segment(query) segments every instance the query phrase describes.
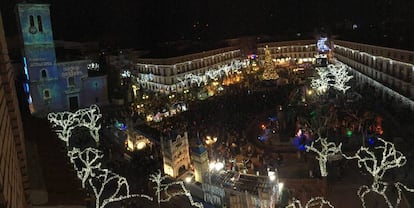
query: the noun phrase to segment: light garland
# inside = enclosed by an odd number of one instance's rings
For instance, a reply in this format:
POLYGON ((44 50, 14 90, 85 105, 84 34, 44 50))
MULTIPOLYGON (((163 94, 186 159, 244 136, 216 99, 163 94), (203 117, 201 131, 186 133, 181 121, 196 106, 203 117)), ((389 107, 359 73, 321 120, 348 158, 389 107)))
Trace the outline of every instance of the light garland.
POLYGON ((410 192, 414 192, 414 189, 410 189, 400 182, 395 182, 393 185, 383 181, 383 177, 387 170, 394 168, 398 168, 404 166, 406 163, 406 158, 401 152, 396 150, 394 144, 386 141, 380 138, 378 138, 379 143, 380 141, 384 145, 375 147, 374 150, 382 150, 382 158, 377 158, 373 150, 367 147, 362 147, 356 152, 354 156, 350 156, 342 155, 347 159, 357 159, 359 168, 363 167, 372 175, 373 179, 373 183, 369 186, 363 185, 358 189, 357 194, 361 200, 363 208, 366 208, 365 195, 370 192, 374 192, 380 195, 384 198, 386 203, 389 208, 398 207, 401 201, 402 189, 410 192), (395 205, 391 203, 386 193, 387 188, 391 185, 395 186, 398 192, 398 196, 395 205))
POLYGON ((62 128, 55 131, 60 139, 66 142, 66 146, 69 146, 69 138, 71 137, 73 129, 80 127, 86 127, 97 144, 99 144, 99 131, 102 125, 97 123, 102 116, 97 105, 91 105, 89 108, 81 109, 73 113, 65 111, 66 112, 50 113, 48 115, 48 119, 53 125, 53 127, 57 127, 62 128))
MULTIPOLYGON (((88 147, 82 150, 75 147, 67 152, 68 157, 73 165, 78 177, 82 183, 82 187, 85 188, 87 183, 90 186, 95 197, 95 208, 103 208, 110 203, 135 198, 145 198, 153 202, 153 197, 143 194, 130 194, 130 188, 127 179, 107 169, 101 167, 101 160, 103 157, 102 151, 91 147, 88 147)), ((51 113, 48 116, 49 121, 53 124, 54 127, 58 127, 57 133, 59 138, 66 143, 66 145, 69 149, 69 140, 72 134, 72 130, 79 127, 84 127, 88 128, 91 135, 98 144, 99 140, 99 132, 101 125, 97 123, 101 116, 98 106, 94 105, 89 108, 79 110, 74 113, 69 112, 51 113)), ((203 208, 202 204, 194 201, 189 191, 187 190, 182 181, 177 181, 167 184, 162 184, 162 182, 167 176, 161 176, 161 171, 158 171, 158 174, 151 174, 149 179, 157 184, 157 191, 158 203, 167 202, 173 197, 179 195, 184 195, 188 197, 191 205, 201 208, 203 208), (168 194, 168 188, 173 185, 180 185, 183 191, 172 194, 168 194), (160 198, 160 191, 164 191, 167 196, 164 200, 160 198)))
POLYGON ((154 188, 156 192, 156 193, 158 205, 162 202, 168 202, 172 197, 182 195, 186 195, 189 200, 192 206, 203 208, 203 204, 198 202, 195 202, 192 197, 190 193, 185 186, 183 181, 176 181, 168 184, 164 184, 162 183, 167 177, 164 175, 163 177, 160 170, 157 171, 159 172, 150 175, 150 181, 151 181, 157 185, 154 188), (174 185, 178 185, 182 188, 182 192, 170 193, 168 192, 168 188, 174 185), (168 197, 163 199, 161 197, 161 192, 162 192, 168 197))
POLYGON ((319 137, 318 139, 313 142, 310 146, 306 145, 305 147, 307 152, 311 151, 316 153, 317 154, 316 159, 318 160, 322 178, 323 177, 326 177, 328 174, 326 167, 326 165, 329 156, 333 156, 336 155, 341 154, 341 148, 342 144, 341 142, 338 146, 333 142, 329 142, 328 143, 327 138, 323 138, 319 137), (321 144, 321 148, 317 149, 314 145, 314 144, 319 142, 321 144))
POLYGON ((334 206, 328 201, 322 197, 312 197, 305 205, 304 207, 302 205, 300 201, 294 198, 292 201, 293 202, 286 207, 286 208, 314 208, 316 207, 323 208, 325 205, 331 208, 334 208, 334 206))
POLYGON ((318 78, 312 79, 311 82, 311 88, 313 88, 319 95, 325 93, 329 88, 329 81, 332 80, 328 77, 329 73, 328 69, 326 68, 316 68, 317 74, 318 74, 318 78))
POLYGON ((350 89, 350 86, 346 85, 348 81, 354 77, 352 75, 348 75, 348 67, 344 64, 337 62, 335 65, 331 64, 326 67, 322 67, 316 68, 317 73, 318 77, 311 80, 311 87, 316 90, 317 94, 324 94, 331 86, 335 89, 344 93, 349 89, 350 89))

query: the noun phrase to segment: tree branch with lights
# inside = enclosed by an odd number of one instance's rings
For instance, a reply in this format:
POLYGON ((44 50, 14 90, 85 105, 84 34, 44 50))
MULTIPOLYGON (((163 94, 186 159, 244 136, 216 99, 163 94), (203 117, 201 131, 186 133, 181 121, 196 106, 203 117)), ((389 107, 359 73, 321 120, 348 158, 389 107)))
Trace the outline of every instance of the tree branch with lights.
POLYGON ((307 152, 311 151, 316 153, 317 154, 316 159, 318 160, 322 178, 323 177, 326 177, 328 174, 326 167, 326 164, 330 156, 335 156, 339 154, 340 156, 341 152, 341 148, 342 144, 341 142, 338 146, 333 142, 328 142, 326 138, 319 137, 318 139, 312 142, 310 146, 305 146, 307 152), (319 148, 315 147, 315 143, 320 143, 321 146, 319 148))
POLYGON ((193 206, 201 208, 204 206, 200 203, 194 201, 190 193, 185 186, 183 181, 176 181, 166 184, 162 182, 168 177, 162 175, 160 170, 156 173, 154 173, 150 175, 150 181, 156 184, 154 188, 157 199, 158 205, 162 202, 166 202, 170 201, 171 198, 175 196, 184 195, 188 198, 192 206, 193 206), (182 190, 174 193, 169 193, 168 191, 170 186, 174 186, 178 185, 181 189, 182 190), (166 198, 161 198, 161 193, 165 193, 166 198))
MULTIPOLYGON (((82 149, 74 147, 66 152, 77 173, 77 177, 81 180, 84 189, 87 183, 92 190, 95 197, 95 208, 103 208, 110 203, 135 198, 144 198, 153 201, 153 197, 143 194, 131 194, 129 185, 127 179, 107 169, 101 167, 101 161, 103 157, 102 151, 95 148, 89 147, 82 149)), ((68 149, 70 140, 72 132, 75 128, 82 127, 86 127, 97 144, 99 141, 99 131, 101 126, 98 122, 101 116, 98 106, 94 105, 89 108, 79 110, 74 113, 69 112, 49 113, 48 120, 52 123, 53 127, 58 128, 56 131, 60 140, 65 142, 68 149)), ((166 185, 161 183, 167 176, 161 176, 161 171, 151 176, 150 180, 157 183, 157 195, 158 203, 168 201, 173 197, 179 195, 184 195, 189 198, 191 205, 202 208, 202 204, 194 201, 189 191, 187 190, 182 181, 175 181, 166 185), (171 194, 167 191, 169 187, 174 185, 179 185, 183 191, 171 194), (160 191, 164 191, 167 198, 163 199, 160 198, 160 191)))
POLYGON ((331 64, 326 67, 322 67, 316 68, 317 73, 317 77, 311 80, 311 87, 316 90, 317 94, 321 95, 325 93, 328 89, 332 87, 335 89, 344 93, 351 87, 346 84, 354 77, 352 75, 348 75, 348 70, 347 66, 339 62, 335 64, 331 64))
POLYGON ((318 207, 319 208, 327 207, 334 208, 334 206, 328 201, 322 197, 312 197, 303 207, 302 203, 299 200, 295 199, 291 200, 293 201, 285 208, 314 208, 318 207))
POLYGON ((401 167, 405 165, 407 160, 405 156, 401 152, 396 150, 394 144, 386 141, 378 137, 378 141, 383 144, 373 148, 366 147, 362 147, 356 152, 354 156, 350 156, 342 155, 347 159, 356 159, 358 163, 358 167, 363 168, 372 176, 373 180, 371 186, 363 185, 358 189, 357 194, 361 200, 363 208, 366 208, 365 195, 371 192, 374 192, 380 195, 384 198, 386 203, 389 208, 398 207, 401 201, 402 190, 405 190, 410 192, 414 192, 414 189, 409 188, 400 182, 392 184, 383 180, 384 175, 388 170, 401 167), (390 186, 394 186, 397 190, 397 196, 396 203, 392 204, 386 192, 390 186), (380 158, 377 158, 376 153, 382 153, 380 158))

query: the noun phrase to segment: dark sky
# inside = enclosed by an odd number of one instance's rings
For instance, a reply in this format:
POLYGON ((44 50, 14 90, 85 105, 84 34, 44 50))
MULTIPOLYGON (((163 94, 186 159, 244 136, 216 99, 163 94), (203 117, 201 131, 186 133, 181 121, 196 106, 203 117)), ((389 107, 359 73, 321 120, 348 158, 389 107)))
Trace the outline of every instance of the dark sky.
MULTIPOLYGON (((94 40, 99 40, 107 43, 145 47, 160 41, 185 39, 186 40, 212 40, 236 37, 243 35, 270 35, 281 39, 310 38, 321 31, 345 39, 364 42, 370 42, 402 48, 414 48, 414 0, 265 0, 248 1, 244 0, 101 0, 43 0, 42 2, 51 3, 52 21, 55 39, 75 40, 79 41, 94 40), (354 24, 358 25, 356 29, 351 29, 354 24), (301 33, 301 37, 297 37, 296 33, 301 33)), ((11 36, 16 34, 13 8, 16 0, 1 0, 0 6, 5 25, 6 35, 11 36)))

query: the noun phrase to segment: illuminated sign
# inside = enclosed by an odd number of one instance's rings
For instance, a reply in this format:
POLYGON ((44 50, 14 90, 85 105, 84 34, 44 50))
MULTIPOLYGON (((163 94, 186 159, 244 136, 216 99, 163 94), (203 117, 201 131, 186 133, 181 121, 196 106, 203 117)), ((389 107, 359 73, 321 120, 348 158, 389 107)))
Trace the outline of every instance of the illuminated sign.
POLYGON ((322 53, 329 52, 330 50, 331 49, 327 46, 329 45, 326 45, 326 41, 329 39, 325 37, 321 38, 320 38, 317 43, 317 47, 319 52, 322 53))

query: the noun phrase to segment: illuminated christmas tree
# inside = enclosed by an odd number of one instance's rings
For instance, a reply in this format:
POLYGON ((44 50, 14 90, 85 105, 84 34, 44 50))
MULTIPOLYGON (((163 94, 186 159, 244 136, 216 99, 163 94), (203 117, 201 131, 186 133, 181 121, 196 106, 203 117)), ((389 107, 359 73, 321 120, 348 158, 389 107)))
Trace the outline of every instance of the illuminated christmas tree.
POLYGON ((269 48, 268 50, 268 46, 266 46, 265 50, 264 48, 265 54, 265 59, 264 66, 263 79, 266 80, 275 80, 279 78, 279 76, 276 69, 273 64, 272 59, 272 58, 269 48))

